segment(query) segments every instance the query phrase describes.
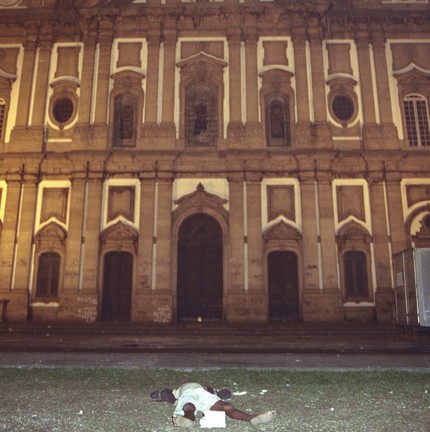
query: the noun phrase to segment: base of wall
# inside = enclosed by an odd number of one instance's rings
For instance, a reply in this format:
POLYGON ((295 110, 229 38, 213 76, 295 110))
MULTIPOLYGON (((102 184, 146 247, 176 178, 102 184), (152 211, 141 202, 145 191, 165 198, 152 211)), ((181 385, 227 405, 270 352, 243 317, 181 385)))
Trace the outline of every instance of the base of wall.
POLYGON ((173 301, 171 292, 155 291, 153 292, 146 292, 141 296, 139 296, 139 301, 135 308, 135 312, 132 317, 133 321, 138 321, 158 323, 169 323, 173 321, 173 301))
MULTIPOLYGON (((395 302, 394 291, 390 288, 377 290, 375 297, 375 305, 344 305, 340 292, 336 290, 306 290, 302 296, 302 305, 301 322, 343 322, 395 324, 395 302)), ((9 300, 7 307, 7 321, 24 321, 28 319, 35 322, 70 322, 93 323, 99 319, 99 308, 97 295, 93 292, 78 292, 63 293, 58 302, 33 302, 27 318, 28 292, 24 289, 16 289, 11 292, 0 292, 0 299, 9 300)), ((268 323, 268 310, 267 297, 260 292, 244 291, 227 295, 224 301, 224 312, 223 321, 234 323, 268 323)), ((175 308, 173 296, 170 291, 148 291, 134 296, 132 305, 131 322, 162 323, 171 323, 175 321, 175 308)))
POLYGON ((376 292, 375 296, 376 310, 377 321, 380 323, 392 324, 396 324, 395 298, 395 291, 391 288, 379 288, 376 292))
POLYGON ((6 308, 6 321, 27 321, 27 315, 28 293, 26 289, 15 288, 13 291, 0 292, 0 299, 9 301, 6 308))
POLYGON ((267 322, 267 303, 266 298, 262 296, 261 292, 255 293, 251 291, 245 292, 229 294, 225 301, 224 308, 224 319, 228 322, 235 322, 239 323, 244 322, 259 322, 257 323, 267 322))
POLYGON ((303 301, 302 318, 303 322, 340 322, 344 320, 342 298, 338 290, 311 290, 303 292, 303 301))
POLYGON ((374 306, 344 306, 344 321, 350 323, 372 323, 376 322, 376 311, 374 306))

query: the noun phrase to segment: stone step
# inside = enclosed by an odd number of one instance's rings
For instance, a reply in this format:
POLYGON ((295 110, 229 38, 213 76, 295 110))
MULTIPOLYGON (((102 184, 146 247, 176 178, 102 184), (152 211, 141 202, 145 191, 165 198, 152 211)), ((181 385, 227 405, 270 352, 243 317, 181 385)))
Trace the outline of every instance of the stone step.
POLYGON ((225 335, 230 337, 267 336, 299 337, 356 336, 397 336, 409 332, 424 331, 418 328, 405 328, 401 326, 381 324, 354 324, 338 323, 334 324, 300 323, 248 324, 214 323, 193 323, 159 324, 129 323, 120 322, 114 323, 98 322, 92 324, 58 323, 10 323, 1 327, 0 331, 11 331, 21 333, 79 334, 88 335, 92 334, 121 335, 127 334, 161 336, 165 335, 171 337, 176 336, 180 337, 201 335, 206 336, 220 336, 225 335))

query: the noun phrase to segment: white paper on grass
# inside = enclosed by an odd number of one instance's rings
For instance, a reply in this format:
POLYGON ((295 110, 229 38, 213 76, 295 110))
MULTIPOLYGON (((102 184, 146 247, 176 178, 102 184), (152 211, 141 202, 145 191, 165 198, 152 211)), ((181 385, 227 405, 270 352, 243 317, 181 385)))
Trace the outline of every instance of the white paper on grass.
POLYGON ((225 428, 226 426, 226 419, 225 412, 221 411, 211 411, 209 410, 204 412, 204 416, 200 419, 200 426, 203 428, 225 428))

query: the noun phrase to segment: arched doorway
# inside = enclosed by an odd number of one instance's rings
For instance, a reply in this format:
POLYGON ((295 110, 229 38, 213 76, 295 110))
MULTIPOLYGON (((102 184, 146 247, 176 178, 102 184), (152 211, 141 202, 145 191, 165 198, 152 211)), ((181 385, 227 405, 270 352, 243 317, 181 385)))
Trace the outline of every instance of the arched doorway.
POLYGON ((272 321, 299 321, 299 300, 297 256, 294 252, 288 251, 275 251, 268 254, 268 271, 269 293, 269 319, 272 321))
POLYGON ((132 286, 133 264, 133 257, 131 253, 127 252, 112 251, 105 254, 104 259, 103 294, 101 320, 116 321, 129 321, 131 314, 131 300, 132 286))
POLYGON ((182 224, 179 230, 178 253, 177 304, 177 321, 196 320, 199 316, 204 320, 222 320, 223 276, 223 253, 222 230, 218 222, 212 217, 206 214, 200 213, 188 217, 182 224))

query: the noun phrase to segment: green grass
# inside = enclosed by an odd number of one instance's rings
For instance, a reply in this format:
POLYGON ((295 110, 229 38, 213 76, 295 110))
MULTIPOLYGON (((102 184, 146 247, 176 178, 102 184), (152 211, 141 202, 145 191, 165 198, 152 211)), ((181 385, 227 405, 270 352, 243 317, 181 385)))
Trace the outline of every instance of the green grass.
MULTIPOLYGON (((166 432, 176 430, 170 423, 173 407, 169 404, 152 402, 148 396, 152 390, 165 387, 174 387, 186 381, 195 381, 218 388, 228 388, 235 392, 247 393, 233 396, 232 401, 237 408, 255 412, 276 408, 278 416, 271 424, 264 426, 261 430, 297 432, 324 431, 360 432, 364 431, 379 432, 430 432, 430 373, 426 371, 296 371, 233 369, 182 371, 173 370, 94 368, 0 368, 0 430, 11 432, 25 431, 30 432, 76 431, 107 432, 166 432)), ((227 419, 227 431, 256 431, 252 425, 227 419)))

